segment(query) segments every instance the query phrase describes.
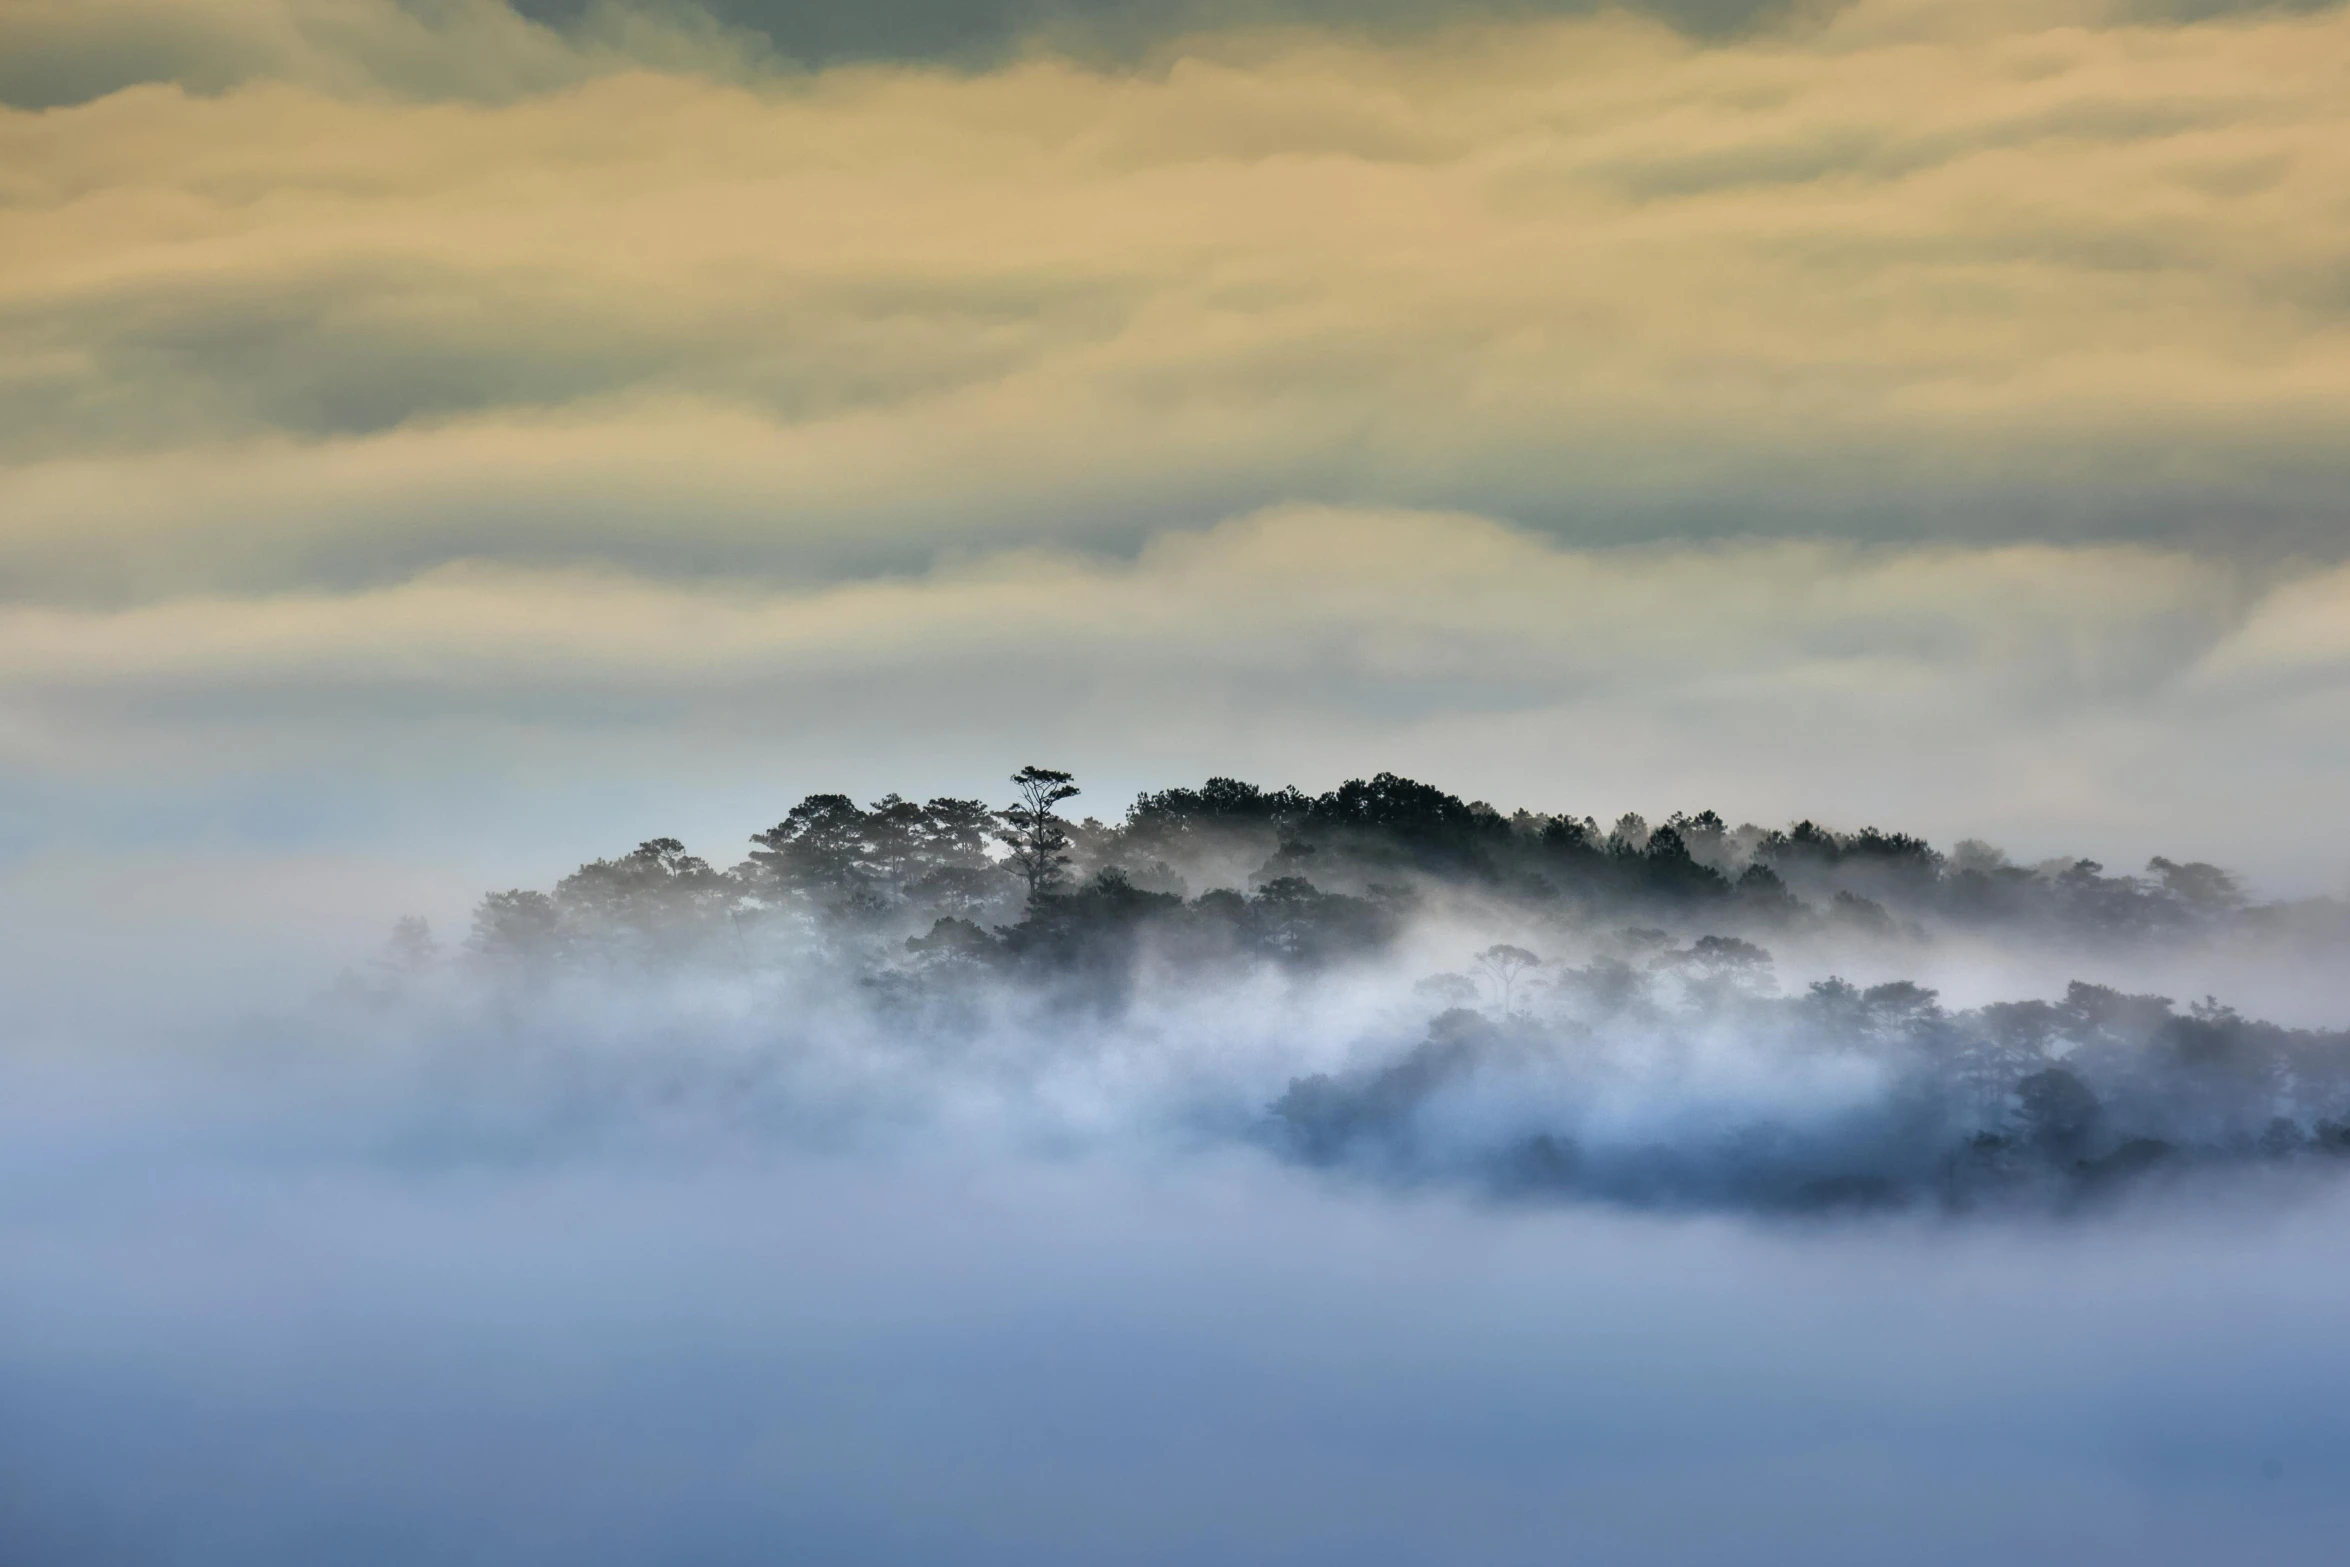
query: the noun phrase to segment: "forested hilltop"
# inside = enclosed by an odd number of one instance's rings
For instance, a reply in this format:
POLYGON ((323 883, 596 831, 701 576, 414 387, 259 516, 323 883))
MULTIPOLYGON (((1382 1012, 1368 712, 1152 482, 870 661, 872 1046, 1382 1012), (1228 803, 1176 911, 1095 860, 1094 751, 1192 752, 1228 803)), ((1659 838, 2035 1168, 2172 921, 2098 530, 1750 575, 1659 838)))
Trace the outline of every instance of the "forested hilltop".
POLYGON ((1728 824, 1711 809, 1651 823, 1628 813, 1603 830, 1591 817, 1500 811, 1385 772, 1315 796, 1224 779, 1139 796, 1116 824, 1063 814, 1077 787, 1068 773, 1030 767, 1015 777, 1018 799, 1001 810, 975 799, 886 797, 862 808, 844 794, 812 794, 754 839, 747 859, 723 872, 668 838, 583 866, 548 893, 510 890, 483 900, 471 943, 481 955, 526 960, 643 955, 750 928, 789 927, 799 936, 857 943, 908 937, 908 953, 939 951, 1045 969, 1148 930, 1156 940, 1301 964, 1375 953, 1423 897, 1473 897, 1533 918, 1579 924, 1622 919, 1741 935, 1836 927, 1877 934, 1957 927, 2037 928, 2075 940, 2131 941, 2286 921, 2296 910, 2251 904, 2234 876, 2211 864, 2154 858, 2141 875, 2111 874, 2089 859, 2017 866, 1991 845, 1967 840, 1945 854, 1917 836, 1870 827, 1843 833, 1803 820, 1784 830, 1728 824))
POLYGON ((2088 953, 2289 942, 2329 963, 2344 954, 2344 909, 2327 901, 2262 905, 2220 867, 2154 858, 2140 874, 2111 874, 2087 859, 2021 865, 1973 840, 1944 851, 1901 831, 1731 825, 1711 810, 1648 821, 1500 810, 1386 773, 1313 796, 1225 779, 1140 795, 1114 824, 1074 813, 1071 775, 1035 766, 1015 774, 1010 802, 809 795, 723 871, 668 838, 583 866, 548 891, 506 890, 482 899, 465 952, 442 960, 420 924, 404 923, 391 966, 406 982, 430 971, 513 998, 695 982, 752 987, 751 1032, 778 1040, 777 1069, 852 1037, 859 1071, 919 1047, 924 1070, 951 1074, 1002 1039, 1053 1041, 1027 1071, 1200 1052, 1220 1064, 1185 1089, 1195 1110, 1225 1094, 1224 1123, 1293 1159, 1402 1180, 1451 1179, 1498 1191, 1758 1207, 2077 1200, 2194 1167, 2350 1168, 2350 1035, 2261 1023, 2211 996, 2191 1003, 2076 981, 2059 993, 1956 1010, 1914 981, 1855 986, 1828 973, 1783 989, 1776 953, 1931 952, 1939 942, 1986 940, 2088 953))

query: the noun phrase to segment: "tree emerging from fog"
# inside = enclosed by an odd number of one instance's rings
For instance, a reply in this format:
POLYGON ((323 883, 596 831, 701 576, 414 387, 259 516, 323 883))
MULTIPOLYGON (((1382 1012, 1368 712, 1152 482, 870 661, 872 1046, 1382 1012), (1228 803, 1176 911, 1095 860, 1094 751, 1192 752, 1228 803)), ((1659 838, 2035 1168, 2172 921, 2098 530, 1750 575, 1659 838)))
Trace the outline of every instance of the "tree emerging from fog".
POLYGON ((724 871, 667 838, 585 865, 546 892, 513 889, 484 897, 462 952, 442 953, 419 923, 404 922, 371 995, 385 1006, 434 983, 482 1010, 599 988, 649 994, 687 975, 740 989, 751 1028, 800 1039, 820 1014, 876 1061, 895 1051, 942 1075, 1005 1058, 1004 1039, 1056 1041, 1047 1060, 1146 1059, 1185 1083, 1206 1124, 1289 1159, 1384 1182, 1448 1181, 1514 1197, 1755 1208, 2071 1205, 2213 1169, 2350 1169, 2350 1035, 2263 1023, 2210 996, 2187 1003, 2076 981, 2060 994, 1957 1008, 1909 980, 1857 986, 1833 975, 1836 954, 1898 955, 1970 939, 2096 955, 2289 940, 2331 962, 2350 928, 2340 904, 2262 905, 2221 868, 2157 858, 2132 876, 2080 859, 2021 866, 1976 840, 1944 851, 1900 831, 1734 826, 1712 810, 1648 820, 1502 811, 1387 773, 1315 796, 1223 779, 1140 795, 1116 823, 1061 814, 1080 790, 1069 772, 1030 766, 1013 776, 1009 802, 808 795, 724 871), (1816 977, 1783 985, 1777 952, 1802 952, 1816 977), (1283 1057, 1273 1016, 1316 1043, 1283 1057), (1218 1046, 1246 1034, 1254 1054, 1218 1046))

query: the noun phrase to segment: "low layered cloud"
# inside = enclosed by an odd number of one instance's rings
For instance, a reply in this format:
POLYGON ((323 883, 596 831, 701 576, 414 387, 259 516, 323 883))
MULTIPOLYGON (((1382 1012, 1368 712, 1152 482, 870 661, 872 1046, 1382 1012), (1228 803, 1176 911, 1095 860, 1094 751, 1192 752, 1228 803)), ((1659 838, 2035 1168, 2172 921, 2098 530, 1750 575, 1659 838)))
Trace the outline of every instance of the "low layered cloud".
POLYGON ((768 56, 757 31, 728 27, 715 12, 693 5, 607 3, 509 6, 505 0, 15 0, 0 21, 0 103, 32 109, 79 104, 139 85, 165 84, 211 94, 263 82, 288 82, 326 94, 501 102, 621 70, 648 67, 728 74, 753 67, 768 56))
POLYGON ((1392 766, 1504 804, 1598 812, 1716 807, 1733 816, 1871 818, 1950 839, 1981 831, 2033 852, 2191 853, 2230 859, 2285 887, 2330 888, 2339 875, 2309 826, 2350 768, 2333 735, 2350 719, 2350 663, 2332 629, 2350 614, 2350 580, 2340 571, 2264 574, 2149 546, 1874 546, 1791 542, 1588 551, 1472 516, 1298 506, 1160 536, 1133 561, 1036 549, 986 555, 912 574, 790 589, 692 584, 600 570, 451 565, 387 587, 0 612, 12 768, 68 815, 87 808, 74 780, 164 778, 185 798, 282 799, 264 814, 299 819, 328 802, 446 816, 465 792, 517 787, 574 860, 620 779, 654 802, 644 833, 712 823, 727 843, 809 789, 993 789, 1002 772, 1036 755, 1079 766, 1112 816, 1130 790, 1216 770, 1316 786, 1392 766), (2263 813, 2242 811, 2245 768, 2262 770, 2263 813), (389 776, 413 796, 396 809, 375 798, 389 776))
MULTIPOLYGON (((1127 68, 1030 55, 981 71, 892 64, 775 75, 755 48, 674 18, 634 52, 616 11, 561 31, 485 6, 373 10, 355 0, 316 59, 365 64, 377 29, 408 30, 414 58, 508 73, 489 85, 338 75, 289 46, 224 91, 189 71, 66 108, 0 115, 1 580, 16 599, 149 597, 400 579, 455 558, 796 578, 914 567, 942 548, 1059 544, 1133 551, 1155 532, 1285 501, 1468 510, 1590 542, 1747 534, 1988 540, 2143 538, 2332 554, 2343 539, 2340 421, 2350 402, 2343 97, 2350 19, 2336 9, 2174 25, 2085 10, 2050 20, 1879 2, 1709 43, 1630 15, 1464 26, 1403 42, 1316 30, 1200 34, 1127 68)), ((256 5, 233 13, 320 37, 326 11, 256 5)))
POLYGON ((1034 551, 986 558, 920 575, 780 593, 683 586, 605 573, 536 573, 460 564, 378 591, 175 601, 109 612, 31 608, 0 612, 0 647, 24 685, 87 698, 133 689, 170 702, 266 683, 339 701, 357 685, 523 690, 549 684, 692 697, 732 683, 756 689, 790 676, 931 673, 993 682, 1003 660, 1097 670, 1105 658, 1252 684, 1276 670, 1390 710, 1493 706, 1722 676, 1811 679, 1853 664, 1968 676, 2024 706, 2136 698, 2170 685, 2223 647, 2231 680, 2299 666, 2307 624, 2327 624, 2346 594, 2339 571, 2263 598, 2247 581, 2188 556, 2129 547, 1894 550, 1766 543, 1680 551, 1574 552, 1471 516, 1292 508, 1156 539, 1132 564, 1034 551))
POLYGON ((1218 769, 1313 784, 1393 766, 1508 803, 1873 818, 2054 848, 2198 853, 2327 883, 2292 822, 2343 779, 2335 641, 2350 386, 2345 13, 1861 4, 1782 16, 1446 14, 1401 32, 1364 13, 1231 12, 1106 53, 1032 42, 990 55, 908 44, 827 69, 750 11, 311 0, 10 7, 11 109, 0 116, 0 692, 17 814, 116 840, 310 830, 329 852, 370 839, 383 817, 561 825, 565 858, 612 819, 743 832, 801 787, 986 789, 1024 760, 1078 764, 1102 795, 1218 769), (2259 767, 2270 806, 2246 829, 2244 769, 2259 767))

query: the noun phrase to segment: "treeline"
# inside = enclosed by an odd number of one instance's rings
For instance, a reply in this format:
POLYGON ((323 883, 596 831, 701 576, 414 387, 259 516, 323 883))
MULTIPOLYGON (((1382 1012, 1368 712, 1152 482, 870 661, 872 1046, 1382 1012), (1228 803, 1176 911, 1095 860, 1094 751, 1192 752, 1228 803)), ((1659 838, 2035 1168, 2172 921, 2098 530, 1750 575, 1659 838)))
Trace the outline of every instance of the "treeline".
POLYGON ((950 952, 967 961, 1094 962, 1148 925, 1172 950, 1249 953, 1309 965, 1377 951, 1415 902, 1432 894, 1472 895, 1539 920, 1645 922, 1747 935, 1833 927, 1889 935, 1927 925, 2033 927, 2083 941, 2135 941, 2269 919, 2219 867, 2155 858, 2141 875, 2110 875, 2087 859, 2024 867, 1973 841, 1946 853, 1905 832, 1730 826, 1716 812, 1677 813, 1654 825, 1628 813, 1603 830, 1591 816, 1500 811, 1388 773, 1313 796, 1226 779, 1140 795, 1115 825, 1064 813, 1078 787, 1066 772, 1030 767, 1015 777, 1016 799, 1000 809, 975 799, 886 796, 863 807, 844 794, 811 794, 753 840, 746 859, 722 871, 667 837, 583 866, 549 891, 494 892, 478 908, 470 946, 483 957, 537 963, 659 957, 702 945, 750 947, 786 934, 806 941, 902 943, 909 957, 950 952))
POLYGON ((1862 989, 1832 978, 1789 998, 1763 992, 1760 954, 1707 952, 1703 943, 1637 965, 1610 958, 1557 975, 1524 1010, 1453 1008, 1435 1017, 1424 1040, 1344 1073, 1302 1075, 1270 1107, 1273 1143, 1291 1158, 1399 1179, 1459 1178, 1505 1195, 1570 1194, 1643 1205, 1719 1205, 1786 1210, 1865 1206, 2068 1206, 2174 1175, 2217 1167, 2350 1171, 2350 1032, 2290 1029, 2248 1018, 2208 998, 2180 1013, 2170 999, 2074 982, 2062 997, 1947 1011, 1934 991, 1903 981, 1862 989), (1700 1082, 1628 1135, 1618 1124, 1588 1135, 1598 1094, 1700 1053, 1711 1040, 1736 1068, 1811 1083, 1829 1102, 1773 1114, 1746 1102, 1710 1104, 1700 1082), (1866 1092, 1832 1097, 1863 1072, 1866 1092))
MULTIPOLYGON (((1647 821, 1500 811, 1388 773, 1313 796, 1226 780, 1139 795, 1114 824, 1072 814, 1073 777, 1036 766, 1015 774, 1010 802, 809 795, 722 871, 668 838, 581 867, 549 890, 491 893, 477 909, 466 960, 505 986, 674 974, 784 977, 774 1004, 849 994, 867 1041, 953 1042, 1002 1025, 1041 1039, 1105 1037, 1146 991, 1176 1043, 1220 1027, 1213 998, 1270 975, 1323 1002, 1380 994, 1344 1071, 1300 1073, 1251 1124, 1284 1157, 1392 1178, 1463 1180, 1493 1191, 1772 1208, 2077 1200, 2188 1168, 2350 1164, 2350 1036, 2262 1023, 2209 998, 2190 1006, 2076 982, 2063 997, 1948 1010, 1934 991, 1904 981, 1860 989, 1833 978, 1781 995, 1769 940, 1798 939, 1810 950, 1985 931, 2088 948, 2313 928, 2339 953, 2341 908, 2259 906, 2220 868, 2157 858, 2135 877, 2077 859, 2023 867, 1971 841, 1945 851, 1899 831, 1731 826, 1711 810, 1647 821), (1398 973, 1406 938, 1433 934, 1476 956, 1461 972, 1398 973)), ((401 963, 427 962, 429 934, 408 926, 401 963)))

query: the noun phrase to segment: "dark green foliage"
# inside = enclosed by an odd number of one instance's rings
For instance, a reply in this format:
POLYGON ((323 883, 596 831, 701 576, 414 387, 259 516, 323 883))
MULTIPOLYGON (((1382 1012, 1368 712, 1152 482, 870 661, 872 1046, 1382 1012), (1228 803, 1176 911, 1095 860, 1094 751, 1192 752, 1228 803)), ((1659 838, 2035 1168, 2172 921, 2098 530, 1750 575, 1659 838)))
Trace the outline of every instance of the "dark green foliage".
POLYGON ((1804 1212, 1934 1204, 1957 1207, 2021 1202, 2062 1207, 2117 1197, 2166 1171, 2350 1155, 2350 1123, 2321 1117, 2312 1126, 2270 1112, 2271 1088, 2185 1076, 2166 1064, 2165 1045, 2182 1021, 2230 1034, 2229 1053, 2274 1047, 2305 1061, 2350 1055, 2350 1035, 2297 1033, 2232 1017, 2178 1019, 2161 1000, 2079 986, 2066 1002, 2007 1004, 1952 1015, 1931 990, 1903 981, 1862 988, 1829 979, 1788 1000, 1750 992, 1668 1002, 1654 987, 1695 967, 1692 950, 1658 952, 1643 971, 1615 959, 1564 974, 1548 1000, 1585 1023, 1455 1009, 1438 1015, 1424 1038, 1344 1071, 1302 1075, 1268 1106, 1267 1132, 1289 1157, 1395 1177, 1452 1176, 1506 1195, 1567 1192, 1641 1204, 1754 1206, 1804 1212), (1890 1078, 1890 1092, 1856 1118, 1795 1128, 1755 1120, 1731 1130, 1593 1150, 1564 1126, 1465 1142, 1443 1106, 1480 1093, 1470 1127, 1519 1102, 1540 1117, 1540 1101, 1518 1097, 1543 1077, 1518 1077, 1519 1091, 1495 1090, 1530 1063, 1570 1061, 1599 1034, 1669 1040, 1679 1028, 1732 1026, 1752 1049, 1852 1053, 1873 1059, 1890 1078))
POLYGON ((904 905, 964 916, 985 911, 1002 882, 1002 874, 988 859, 985 846, 996 817, 982 802, 940 797, 920 806, 891 793, 865 811, 843 794, 809 795, 776 826, 752 837, 753 851, 734 878, 751 900, 773 907, 808 912, 836 922, 872 924, 904 905))
MULTIPOLYGON (((2089 859, 2017 868, 1981 842, 1940 851, 1899 831, 1732 827, 1712 811, 1599 822, 1575 813, 1510 813, 1386 772, 1314 796, 1226 779, 1138 796, 1120 826, 1061 818, 1073 775, 1033 766, 1013 775, 1013 802, 807 794, 726 873, 666 838, 579 868, 548 893, 509 889, 483 898, 467 945, 477 966, 542 987, 565 975, 640 975, 675 962, 733 975, 835 975, 889 1028, 943 1039, 1005 1013, 1053 1027, 1109 1027, 1142 992, 1208 997, 1247 981, 1303 995, 1321 974, 1388 982, 1397 1007, 1432 1024, 1370 1039, 1354 1067, 1294 1078, 1263 1123, 1285 1155, 1416 1179, 1443 1174, 1518 1198, 1573 1193, 1635 1203, 1721 1203, 1808 1213, 1904 1205, 2098 1201, 2212 1162, 2314 1170, 2350 1160, 2350 1037, 2257 1022, 2208 997, 2189 1006, 2078 981, 2052 1001, 2009 1001, 1953 1012, 1922 983, 1821 981, 1782 995, 1770 947, 1856 941, 1871 963, 1950 927, 2082 946, 2223 933, 2254 935, 2342 916, 2332 905, 2254 907, 2217 867, 2153 860, 2145 876, 2110 876, 2089 859), (1689 1062, 1726 1044, 1876 1095, 1839 1116, 1784 1126, 1776 1108, 1717 1124, 1698 1119, 1625 1141, 1541 1097, 1651 1062, 1689 1062), (1396 976, 1393 959, 1418 911, 1459 932, 1459 973, 1396 976)), ((431 942, 418 925, 385 963, 385 994, 428 982, 431 942)))
POLYGON ((1458 842, 1507 836, 1508 824, 1489 807, 1470 806, 1437 788, 1382 772, 1369 780, 1351 780, 1314 801, 1308 815, 1317 824, 1379 831, 1405 841, 1458 842))
POLYGON ((2241 908, 2247 900, 2236 879, 2217 866, 2199 862, 2179 864, 2158 856, 2149 861, 2148 869, 2158 878, 2164 892, 2177 902, 2201 914, 2223 914, 2241 908))
POLYGON ((1713 900, 1728 895, 1730 885, 1719 873, 1693 859, 1681 830, 1669 823, 1654 830, 1640 853, 1641 866, 1639 879, 1654 896, 1672 901, 1697 902, 1713 900))
POLYGON ((1454 1008, 1432 1021, 1428 1038, 1389 1065, 1345 1076, 1315 1074, 1295 1080, 1270 1109, 1295 1153, 1310 1162, 1331 1163, 1369 1149, 1388 1156, 1407 1154, 1414 1111, 1448 1081, 1468 1071, 1492 1048, 1497 1037, 1492 1025, 1478 1013, 1454 1008))
POLYGON ((688 854, 679 840, 665 838, 647 841, 626 855, 585 865, 556 885, 552 907, 565 939, 574 950, 594 952, 609 962, 687 951, 730 913, 727 883, 704 860, 688 854))
MULTIPOLYGON (((2310 913, 2251 905, 2224 871, 2157 859, 2141 879, 2077 859, 2026 870, 1972 841, 1944 855, 1913 836, 1871 828, 1845 835, 1809 821, 1770 833, 1703 810, 1650 822, 1626 812, 1604 834, 1590 814, 1512 814, 1385 772, 1315 796, 1224 779, 1139 796, 1118 826, 1058 814, 1078 788, 1070 773, 1032 766, 1014 775, 1012 803, 811 794, 754 839, 747 860, 723 874, 670 838, 582 866, 548 893, 512 889, 482 899, 468 947, 485 972, 542 984, 567 973, 606 976, 691 960, 750 977, 809 962, 840 975, 893 1027, 952 1030, 1006 1003, 1092 1024, 1118 1016, 1147 985, 1203 996, 1243 980, 1299 987, 1318 974, 1393 977, 1434 1022, 1425 1038, 1392 1038, 1353 1069, 1300 1077, 1272 1104, 1269 1126, 1292 1157, 1422 1174, 1441 1167, 1499 1194, 1585 1193, 1636 1202, 1732 1202, 1803 1211, 2117 1192, 2165 1172, 2222 1160, 2312 1168, 2350 1156, 2350 1038, 2260 1023, 2208 998, 2181 1010, 2168 999, 2075 982, 2059 997, 1948 1011, 1935 991, 1904 980, 1861 987, 1833 977, 1782 996, 1769 945, 1851 939, 1875 958, 1953 926, 2094 946, 2216 932, 2264 933, 2310 913), (1553 1083, 1620 1039, 1678 1060, 1694 1034, 1718 1031, 1881 1087, 1881 1099, 1849 1123, 1791 1128, 1766 1119, 1669 1132, 1629 1149, 1504 1098, 1477 1102, 1478 1139, 1460 1148, 1430 1130, 1460 1095, 1494 1094, 1519 1071, 1553 1083), (1399 939, 1419 909, 1488 934, 1461 942, 1460 973, 1392 976, 1399 939)), ((432 964, 417 956, 396 965, 403 986, 432 964)))
POLYGON ((1314 802, 1295 789, 1264 790, 1255 785, 1221 777, 1210 779, 1198 789, 1170 789, 1140 795, 1127 813, 1127 830, 1137 836, 1176 835, 1197 830, 1245 824, 1281 825, 1304 819, 1314 802))
POLYGON ((1579 820, 1571 817, 1556 817, 1548 820, 1540 829, 1537 841, 1544 855, 1554 862, 1576 863, 1595 859, 1600 853, 1594 824, 1587 818, 1579 820))
POLYGON ((879 875, 874 859, 873 823, 846 794, 820 794, 807 796, 774 827, 751 838, 758 847, 750 854, 754 886, 772 895, 806 897, 829 909, 844 910, 870 905, 877 899, 879 875))
POLYGON ((1072 893, 1032 898, 1025 919, 1003 933, 1004 949, 1012 961, 1031 973, 1083 987, 1103 1002, 1123 999, 1133 982, 1137 961, 1152 926, 1183 908, 1181 898, 1134 888, 1122 873, 1109 869, 1072 893))
POLYGON ((965 919, 942 916, 926 935, 907 937, 904 946, 909 954, 938 963, 984 964, 995 958, 1003 948, 1002 937, 965 919))
POLYGON ((1026 766, 1011 778, 1019 798, 999 815, 1002 825, 994 835, 1006 848, 1012 868, 1024 879, 1031 902, 1055 890, 1070 859, 1071 837, 1067 821, 1056 813, 1055 806, 1080 793, 1069 772, 1026 766))
MULTIPOLYGON (((1465 887, 1538 917, 1712 925, 1711 936, 1810 926, 1891 943, 1920 938, 1931 924, 1988 925, 2044 931, 2076 943, 2136 941, 2274 919, 2215 866, 2154 859, 2145 878, 2108 875, 2092 860, 2027 871, 1974 843, 1947 858, 1916 836, 1869 827, 1844 835, 1807 819, 1782 832, 1730 826, 1713 810, 1673 814, 1657 827, 1628 812, 1604 836, 1589 815, 1502 813, 1391 772, 1349 781, 1318 797, 1224 778, 1138 796, 1121 825, 1068 822, 1057 808, 1078 791, 1070 773, 1030 766, 1014 776, 1015 801, 999 812, 978 800, 887 795, 864 808, 844 794, 812 793, 753 841, 748 860, 723 878, 670 839, 585 867, 558 887, 552 908, 485 902, 474 947, 544 955, 639 943, 671 925, 711 931, 713 910, 755 924, 794 914, 836 933, 911 934, 944 917, 985 925, 1034 918, 1058 930, 1077 914, 1017 907, 1018 888, 1032 905, 1066 893, 1066 878, 1119 869, 1132 889, 1182 896, 1199 887, 1181 942, 1314 964, 1376 950, 1394 931, 1372 888, 1465 887)), ((2221 1036, 2182 1023, 2173 1043, 2191 1057, 2221 1036)), ((2072 997, 2066 1022, 2095 999, 2072 997)))
POLYGON ((1396 932, 1398 922, 1392 903, 1322 892, 1302 877, 1282 877, 1268 883, 1249 900, 1245 927, 1255 947, 1264 954, 1291 965, 1309 967, 1325 965, 1350 955, 1378 951, 1396 932))
POLYGON ((2086 1147, 2096 1132, 2103 1107, 2095 1094, 2076 1074, 2061 1066, 2051 1066, 2030 1074, 2019 1081, 2015 1090, 2027 1138, 2040 1150, 2055 1155, 2068 1155, 2086 1147))

